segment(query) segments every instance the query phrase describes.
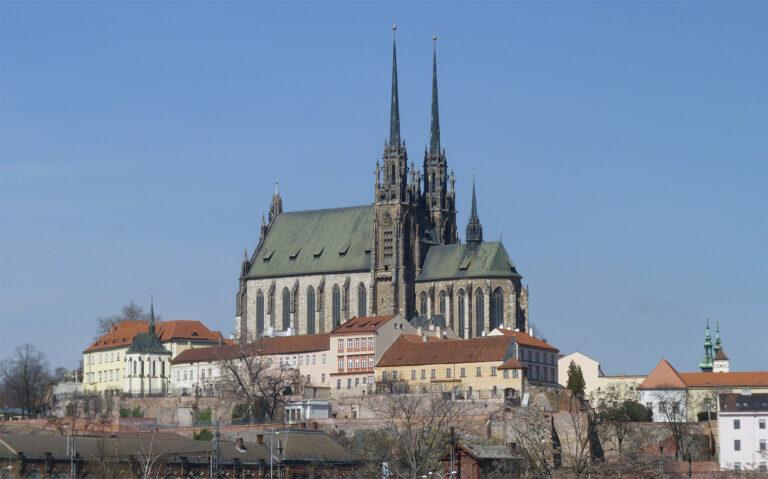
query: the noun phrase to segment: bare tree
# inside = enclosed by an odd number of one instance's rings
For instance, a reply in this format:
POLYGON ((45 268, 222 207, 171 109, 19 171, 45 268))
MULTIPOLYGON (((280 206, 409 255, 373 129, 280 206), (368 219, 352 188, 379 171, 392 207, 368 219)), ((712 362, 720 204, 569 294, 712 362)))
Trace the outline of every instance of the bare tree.
POLYGON ((571 412, 565 412, 553 414, 557 435, 560 445, 560 451, 564 466, 568 468, 576 478, 586 477, 591 473, 592 465, 592 448, 589 411, 581 411, 577 409, 571 412))
POLYGON ((148 444, 142 444, 140 448, 136 450, 136 455, 131 457, 130 466, 137 479, 152 479, 159 478, 162 467, 162 460, 164 451, 155 449, 154 444, 154 432, 148 444))
POLYGON ((553 442, 553 427, 551 415, 541 408, 537 407, 518 408, 511 409, 506 418, 506 425, 511 431, 510 439, 513 444, 513 448, 520 454, 520 472, 524 477, 551 478, 555 463, 555 450, 553 442))
POLYGON ((263 355, 263 343, 259 341, 233 345, 225 351, 219 363, 222 373, 219 385, 225 398, 247 405, 250 422, 255 423, 259 415, 264 416, 269 419, 273 419, 277 416, 285 402, 285 396, 291 394, 299 387, 301 382, 298 371, 286 365, 276 364, 272 358, 263 355))
MULTIPOLYGON (((129 302, 129 303, 123 306, 121 312, 118 314, 104 317, 97 319, 97 329, 95 339, 110 331, 114 325, 127 320, 149 320, 149 313, 144 311, 143 307, 132 301, 129 302)), ((156 314, 155 317, 156 321, 161 320, 160 316, 156 314)))
POLYGON ((368 400, 369 406, 381 422, 379 441, 384 443, 378 452, 384 453, 384 457, 378 459, 382 462, 387 462, 392 476, 397 478, 408 479, 422 476, 435 469, 442 456, 450 450, 451 438, 451 426, 461 431, 466 410, 465 403, 447 399, 438 391, 418 394, 388 394, 372 397, 368 400))
POLYGON ((3 384, 3 388, 10 399, 16 404, 32 415, 39 415, 44 414, 47 408, 47 392, 53 382, 48 361, 43 353, 30 344, 25 344, 16 348, 13 356, 0 362, 0 379, 3 384))
POLYGON ((689 449, 693 442, 694 437, 691 431, 691 426, 687 419, 687 404, 686 393, 683 389, 678 391, 661 391, 656 393, 656 399, 658 404, 658 408, 668 427, 675 444, 675 460, 686 458, 689 453, 689 449))

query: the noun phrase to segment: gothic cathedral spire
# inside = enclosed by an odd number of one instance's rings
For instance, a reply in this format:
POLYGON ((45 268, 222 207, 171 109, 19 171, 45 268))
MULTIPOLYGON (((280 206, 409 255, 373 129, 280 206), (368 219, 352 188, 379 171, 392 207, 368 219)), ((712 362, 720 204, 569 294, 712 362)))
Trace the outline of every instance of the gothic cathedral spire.
POLYGON ((439 118, 438 95, 437 73, 436 58, 436 43, 437 37, 433 35, 433 54, 432 77, 432 97, 431 118, 430 141, 429 154, 437 156, 440 152, 440 131, 439 118))
POLYGON ((476 245, 481 243, 483 239, 482 227, 477 212, 475 185, 474 176, 473 178, 472 193, 471 214, 466 229, 466 243, 469 245, 476 245))
POLYGON ((399 147, 401 138, 400 131, 399 98, 398 91, 397 57, 396 50, 396 40, 395 35, 396 29, 396 25, 393 25, 393 47, 392 70, 391 97, 390 128, 389 144, 391 148, 399 147))

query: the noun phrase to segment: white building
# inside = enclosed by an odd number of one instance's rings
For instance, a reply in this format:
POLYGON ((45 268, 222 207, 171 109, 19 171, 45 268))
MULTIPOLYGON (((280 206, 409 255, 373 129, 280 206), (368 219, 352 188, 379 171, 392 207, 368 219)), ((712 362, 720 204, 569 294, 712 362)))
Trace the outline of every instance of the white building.
POLYGON ((292 401, 287 403, 284 408, 284 416, 286 424, 293 424, 315 419, 327 419, 331 417, 331 405, 329 401, 304 399, 299 401, 292 401))
POLYGON ((156 334, 153 306, 150 312, 149 328, 147 333, 140 333, 135 336, 130 347, 125 354, 125 368, 123 392, 129 395, 148 396, 167 394, 171 385, 169 380, 171 351, 167 350, 156 334))
POLYGON ((719 445, 719 457, 721 470, 753 470, 768 471, 768 394, 721 394, 719 398, 720 406, 718 417, 719 445))

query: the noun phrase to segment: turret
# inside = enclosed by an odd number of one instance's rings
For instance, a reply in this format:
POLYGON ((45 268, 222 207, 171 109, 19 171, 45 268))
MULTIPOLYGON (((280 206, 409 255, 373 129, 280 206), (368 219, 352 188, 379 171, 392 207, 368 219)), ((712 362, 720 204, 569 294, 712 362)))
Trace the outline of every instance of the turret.
POLYGON ((477 207, 475 185, 474 176, 473 178, 472 193, 471 214, 466 229, 466 236, 465 240, 468 245, 477 245, 481 243, 483 239, 482 225, 481 224, 477 212, 477 207))

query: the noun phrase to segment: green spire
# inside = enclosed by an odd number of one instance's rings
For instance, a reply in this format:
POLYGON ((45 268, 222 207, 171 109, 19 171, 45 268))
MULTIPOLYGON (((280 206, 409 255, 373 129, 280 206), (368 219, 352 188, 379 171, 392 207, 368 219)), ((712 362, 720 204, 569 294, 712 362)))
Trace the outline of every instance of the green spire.
POLYGON ((437 70, 436 61, 436 44, 437 36, 433 34, 433 45, 432 92, 431 126, 430 135, 430 148, 429 153, 434 156, 438 156, 440 153, 440 131, 439 118, 438 95, 437 70))
POLYGON ((700 369, 704 372, 711 372, 713 368, 713 360, 712 343, 709 325, 709 319, 707 316, 707 321, 706 325, 705 334, 704 345, 705 355, 702 361, 699 365, 700 369))
POLYGON ((722 343, 720 338, 719 323, 719 319, 716 323, 716 337, 714 345, 714 352, 716 353, 722 350, 722 343))
POLYGON ((396 46, 396 39, 395 35, 396 29, 396 25, 393 25, 393 52, 391 102, 390 127, 390 132, 389 143, 391 147, 400 147, 400 128, 399 107, 398 84, 397 69, 396 46))

